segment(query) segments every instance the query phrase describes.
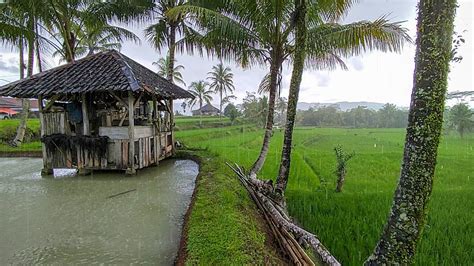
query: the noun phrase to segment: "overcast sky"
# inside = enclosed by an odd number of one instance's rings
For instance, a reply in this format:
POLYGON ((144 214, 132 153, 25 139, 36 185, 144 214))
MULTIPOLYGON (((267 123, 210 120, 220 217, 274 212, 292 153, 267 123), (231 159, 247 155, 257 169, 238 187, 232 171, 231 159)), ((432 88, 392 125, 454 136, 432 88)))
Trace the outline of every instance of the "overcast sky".
MULTIPOLYGON (((371 101, 384 103, 389 102, 401 106, 409 106, 412 85, 414 64, 414 45, 406 45, 400 54, 390 53, 372 52, 359 56, 345 59, 350 71, 337 70, 333 71, 305 71, 301 87, 300 102, 371 101)), ((464 58, 461 63, 453 65, 450 75, 448 91, 467 90, 473 90, 473 37, 473 3, 469 0, 460 0, 455 23, 456 32, 468 31, 463 33, 466 43, 460 48, 459 52, 464 58)), ((352 8, 344 22, 350 22, 362 20, 372 20, 386 14, 391 21, 404 21, 403 26, 409 29, 409 33, 415 40, 416 28, 416 0, 363 0, 352 8)), ((246 70, 240 68, 231 62, 225 62, 234 72, 235 93, 239 103, 247 91, 256 91, 259 83, 268 70, 257 67, 246 70)), ((121 52, 151 69, 156 70, 152 63, 162 56, 149 45, 143 36, 143 26, 131 29, 143 39, 141 45, 130 43, 124 44, 121 52)), ((178 63, 185 66, 183 73, 186 84, 206 78, 207 73, 217 61, 190 55, 177 55, 178 63)), ((4 84, 6 79, 12 81, 18 79, 17 55, 8 47, 2 47, 0 51, 0 84, 4 84)), ((282 96, 287 96, 291 72, 291 68, 285 67, 283 75, 283 85, 282 96)), ((218 104, 218 97, 214 96, 214 103, 218 104)))

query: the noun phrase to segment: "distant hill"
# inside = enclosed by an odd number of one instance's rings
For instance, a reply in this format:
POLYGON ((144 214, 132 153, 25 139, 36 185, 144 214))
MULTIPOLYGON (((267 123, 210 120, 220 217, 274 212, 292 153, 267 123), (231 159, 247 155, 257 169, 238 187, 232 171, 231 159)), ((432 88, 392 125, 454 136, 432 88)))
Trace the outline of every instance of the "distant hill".
POLYGON ((364 101, 356 102, 352 102, 342 101, 344 102, 326 103, 314 103, 298 102, 297 107, 298 110, 307 110, 311 108, 312 108, 316 109, 323 106, 333 106, 337 107, 342 111, 346 111, 351 109, 356 108, 359 106, 364 106, 368 108, 369 109, 378 110, 382 108, 384 104, 385 103, 369 102, 364 101))

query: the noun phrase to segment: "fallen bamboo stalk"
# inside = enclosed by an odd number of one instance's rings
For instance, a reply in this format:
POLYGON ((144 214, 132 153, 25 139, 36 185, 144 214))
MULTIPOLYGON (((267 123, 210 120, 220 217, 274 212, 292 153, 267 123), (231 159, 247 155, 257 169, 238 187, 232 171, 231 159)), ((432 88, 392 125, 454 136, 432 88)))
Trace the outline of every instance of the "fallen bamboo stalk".
POLYGON ((309 257, 299 243, 302 242, 308 244, 316 254, 321 262, 326 265, 336 266, 341 265, 322 244, 316 236, 296 225, 287 215, 283 207, 278 204, 271 196, 273 186, 268 182, 249 177, 245 174, 242 168, 236 164, 233 165, 226 163, 237 175, 242 184, 247 190, 258 207, 264 214, 264 216, 278 241, 283 250, 289 255, 295 264, 300 265, 314 265, 314 263, 309 257))

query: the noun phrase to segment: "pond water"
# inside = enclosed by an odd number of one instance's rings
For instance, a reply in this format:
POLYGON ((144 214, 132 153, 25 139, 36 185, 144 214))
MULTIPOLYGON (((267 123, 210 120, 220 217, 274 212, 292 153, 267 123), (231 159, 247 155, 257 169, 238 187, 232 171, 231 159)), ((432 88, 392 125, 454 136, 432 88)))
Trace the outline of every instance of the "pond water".
POLYGON ((168 265, 173 264, 178 249, 184 216, 191 199, 198 170, 198 166, 195 162, 186 160, 167 160, 160 162, 159 166, 141 170, 137 176, 128 177, 122 172, 95 173, 87 177, 72 176, 70 171, 55 171, 55 178, 41 178, 40 173, 42 166, 42 159, 14 158, 0 158, 0 265, 11 264, 53 264, 57 265, 76 264, 149 264, 168 265), (118 195, 117 194, 130 190, 134 191, 118 195))

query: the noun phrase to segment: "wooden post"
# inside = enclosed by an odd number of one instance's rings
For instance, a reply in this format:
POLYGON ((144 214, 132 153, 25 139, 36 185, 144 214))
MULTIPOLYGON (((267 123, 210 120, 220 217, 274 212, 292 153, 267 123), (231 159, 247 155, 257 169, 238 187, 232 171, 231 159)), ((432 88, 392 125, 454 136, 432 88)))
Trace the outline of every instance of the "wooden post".
POLYGON ((172 143, 172 154, 175 155, 175 146, 174 129, 174 116, 173 99, 170 99, 169 102, 170 120, 170 128, 172 143))
MULTIPOLYGON (((157 104, 156 111, 157 122, 158 136, 158 141, 157 154, 158 158, 157 160, 158 162, 161 156, 163 146, 162 141, 162 130, 161 117, 161 113, 158 109, 158 105, 157 104)), ((161 104, 161 101, 157 102, 161 104)))
MULTIPOLYGON (((42 143, 42 150, 43 164, 43 168, 41 171, 41 175, 44 176, 48 176, 53 174, 53 169, 52 169, 50 164, 48 163, 49 159, 47 155, 46 147, 44 143, 42 143)), ((38 96, 38 101, 39 115, 41 131, 41 136, 42 138, 45 134, 45 124, 43 114, 43 98, 42 96, 38 96)))
POLYGON ((156 98, 157 97, 153 96, 152 101, 153 101, 153 105, 152 118, 153 124, 156 121, 157 117, 157 105, 156 98))
MULTIPOLYGON (((90 135, 90 131, 89 120, 87 105, 87 100, 86 93, 81 94, 82 109, 83 135, 86 136, 90 135)), ((79 171, 79 175, 87 175, 91 174, 91 171, 82 167, 81 167, 77 170, 79 171)), ((88 162, 87 158, 89 153, 85 150, 84 149, 85 157, 85 161, 88 162)), ((86 167, 90 165, 90 163, 83 163, 84 167, 86 167)))
POLYGON ((87 107, 87 98, 85 93, 83 93, 82 96, 82 108, 83 126, 83 135, 90 135, 89 119, 87 107))
POLYGON ((134 126, 134 97, 132 92, 130 90, 128 97, 128 102, 129 124, 128 128, 129 138, 129 142, 128 159, 129 157, 128 167, 125 174, 132 175, 136 174, 134 155, 135 151, 135 147, 134 126))

